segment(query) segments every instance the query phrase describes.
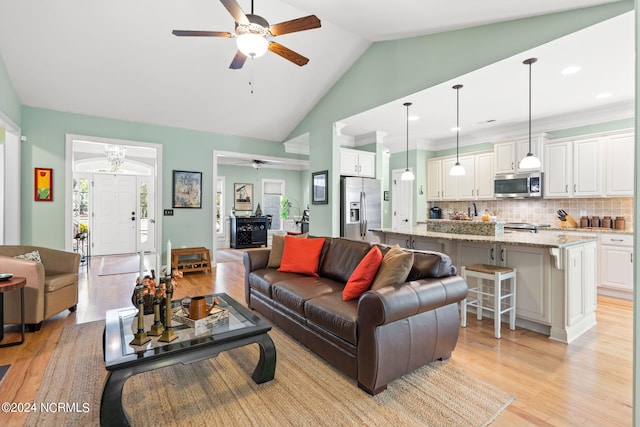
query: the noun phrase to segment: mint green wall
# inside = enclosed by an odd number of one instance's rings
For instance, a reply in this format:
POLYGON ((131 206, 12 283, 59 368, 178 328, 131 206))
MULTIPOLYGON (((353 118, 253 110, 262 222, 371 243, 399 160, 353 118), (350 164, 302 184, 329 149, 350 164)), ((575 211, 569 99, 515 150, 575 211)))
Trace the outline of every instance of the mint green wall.
MULTIPOLYGON (((459 147, 459 154, 471 153, 483 151, 492 151, 494 143, 488 142, 461 147, 459 147)), ((433 157, 441 157, 448 156, 457 154, 455 148, 450 149, 440 150, 433 152, 433 157)))
POLYGON ((3 60, 0 55, 0 110, 20 126, 21 122, 21 105, 12 83, 10 79, 3 60))
POLYGON ((23 133, 29 140, 22 144, 22 216, 21 239, 23 244, 34 244, 60 248, 64 248, 64 226, 51 227, 51 224, 64 224, 65 206, 64 192, 65 176, 65 133, 157 143, 163 145, 163 183, 162 208, 171 208, 172 186, 172 170, 202 171, 203 175, 202 209, 174 209, 174 216, 163 217, 163 240, 170 239, 177 248, 182 245, 211 247, 213 227, 213 182, 212 167, 213 149, 283 157, 294 157, 284 152, 284 145, 275 142, 182 129, 115 120, 35 108, 24 106, 22 110, 22 123, 23 133), (54 202, 34 202, 31 196, 33 184, 33 167, 50 167, 54 169, 53 178, 54 202))
MULTIPOLYGON (((310 173, 308 170, 300 171, 266 168, 262 168, 258 170, 248 167, 244 167, 225 165, 218 165, 218 176, 225 176, 225 192, 227 195, 227 203, 224 214, 228 216, 233 206, 233 201, 232 197, 234 190, 233 183, 248 183, 254 185, 254 213, 258 203, 262 203, 262 179, 279 179, 285 181, 285 195, 292 203, 294 207, 292 211, 293 215, 302 215, 302 211, 310 202, 309 198, 310 188, 310 173), (301 210, 297 213, 296 205, 301 210)), ((237 213, 237 215, 245 215, 245 213, 237 213)))
MULTIPOLYGON (((338 177, 336 149, 339 145, 338 140, 333 138, 333 123, 380 105, 433 86, 455 77, 472 71, 617 15, 634 9, 634 1, 628 0, 594 7, 482 26, 406 39, 374 43, 330 90, 288 137, 292 138, 308 132, 311 146, 311 170, 331 169, 334 183, 338 177)), ((335 204, 338 198, 330 197, 330 205, 322 206, 322 214, 327 220, 312 224, 312 231, 317 234, 336 234, 336 221, 331 222, 327 218, 334 218, 339 209, 335 204)))

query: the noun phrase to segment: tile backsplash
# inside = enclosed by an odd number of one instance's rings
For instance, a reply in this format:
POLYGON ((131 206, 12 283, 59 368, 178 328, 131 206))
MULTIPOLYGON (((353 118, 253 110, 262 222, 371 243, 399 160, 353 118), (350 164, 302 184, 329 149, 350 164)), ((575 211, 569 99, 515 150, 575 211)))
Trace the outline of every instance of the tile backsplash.
MULTIPOLYGON (((625 198, 583 198, 561 199, 544 199, 540 200, 528 199, 510 199, 478 201, 476 203, 480 217, 486 209, 490 211, 501 211, 498 217, 498 221, 511 222, 527 222, 548 224, 559 227, 560 223, 556 213, 559 209, 563 209, 568 213, 579 223, 580 211, 585 210, 588 217, 597 216, 610 216, 614 219, 619 216, 625 217, 626 230, 633 229, 633 197, 625 198)), ((444 218, 448 218, 448 214, 458 211, 466 213, 469 202, 442 201, 442 202, 428 202, 426 217, 429 218, 429 209, 434 206, 442 208, 444 218)))

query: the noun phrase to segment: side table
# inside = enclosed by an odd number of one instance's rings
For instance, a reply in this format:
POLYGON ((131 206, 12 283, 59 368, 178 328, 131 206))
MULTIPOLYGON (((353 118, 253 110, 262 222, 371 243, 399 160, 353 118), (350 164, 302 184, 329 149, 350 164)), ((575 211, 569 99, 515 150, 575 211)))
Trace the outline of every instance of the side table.
POLYGON ((4 338, 4 310, 3 306, 4 302, 4 293, 15 290, 20 290, 21 321, 21 337, 20 341, 0 344, 0 348, 22 344, 25 339, 24 303, 24 288, 26 284, 26 278, 22 277, 12 277, 11 279, 4 281, 0 281, 0 343, 4 338))

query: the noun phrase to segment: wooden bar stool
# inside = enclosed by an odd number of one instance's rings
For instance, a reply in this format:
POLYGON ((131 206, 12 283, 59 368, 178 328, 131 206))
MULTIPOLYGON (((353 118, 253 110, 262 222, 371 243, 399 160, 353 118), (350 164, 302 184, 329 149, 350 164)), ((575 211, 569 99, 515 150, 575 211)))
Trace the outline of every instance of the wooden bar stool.
POLYGON ((461 267, 461 274, 469 286, 469 296, 461 302, 461 326, 466 328, 467 312, 467 306, 471 306, 476 307, 477 320, 482 320, 483 310, 493 311, 494 315, 494 334, 496 338, 500 338, 501 318, 502 314, 509 312, 509 324, 511 330, 515 330, 516 300, 516 269, 512 268, 485 264, 475 264, 461 267), (485 296, 493 299, 493 306, 488 307, 484 305, 485 296), (476 286, 472 288, 467 279, 471 277, 476 278, 476 286), (492 288, 486 289, 484 281, 492 281, 492 288), (503 289, 503 281, 510 279, 510 288, 507 284, 503 289), (469 299, 473 295, 476 299, 469 299))

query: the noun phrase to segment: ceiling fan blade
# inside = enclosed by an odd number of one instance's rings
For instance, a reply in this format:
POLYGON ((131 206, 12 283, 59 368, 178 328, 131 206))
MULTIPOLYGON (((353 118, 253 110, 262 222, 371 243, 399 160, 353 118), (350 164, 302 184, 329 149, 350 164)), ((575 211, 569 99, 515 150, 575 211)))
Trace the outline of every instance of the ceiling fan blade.
POLYGON ((247 56, 242 53, 242 52, 238 50, 231 63, 229 68, 232 69, 241 69, 243 66, 247 58, 247 56))
POLYGON ((229 32, 207 31, 203 31, 181 30, 173 30, 172 33, 177 36, 191 36, 214 37, 223 37, 230 38, 236 35, 229 32))
POLYGON ((251 24, 246 15, 242 10, 236 0, 220 0, 223 5, 227 9, 234 19, 238 24, 247 25, 251 24))
POLYGON ((309 59, 276 42, 270 42, 268 49, 272 52, 300 66, 306 65, 309 61, 309 59))
POLYGON ((308 16, 299 18, 287 21, 272 25, 269 28, 270 33, 274 36, 277 36, 290 33, 307 30, 321 27, 321 21, 317 16, 313 15, 308 16))

